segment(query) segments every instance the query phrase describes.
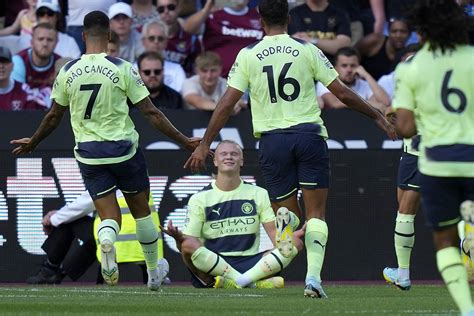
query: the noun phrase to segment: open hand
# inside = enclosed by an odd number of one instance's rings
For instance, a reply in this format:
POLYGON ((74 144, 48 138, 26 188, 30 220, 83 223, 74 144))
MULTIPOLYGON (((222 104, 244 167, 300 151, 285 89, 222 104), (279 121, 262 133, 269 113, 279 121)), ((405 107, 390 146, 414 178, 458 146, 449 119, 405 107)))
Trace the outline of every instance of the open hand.
POLYGON ((394 126, 389 122, 387 120, 383 115, 379 115, 375 122, 379 127, 380 128, 385 131, 388 136, 391 140, 396 140, 397 138, 397 134, 394 126))
POLYGON ((10 144, 19 145, 11 151, 15 155, 20 155, 28 153, 30 153, 36 148, 36 144, 31 143, 31 138, 22 138, 20 139, 12 140, 11 139, 10 144))
POLYGON ((205 170, 205 162, 206 158, 209 154, 210 150, 208 146, 202 144, 202 143, 200 144, 199 144, 191 155, 186 162, 184 166, 184 168, 190 168, 190 169, 193 173, 197 173, 199 172, 201 168, 205 170))

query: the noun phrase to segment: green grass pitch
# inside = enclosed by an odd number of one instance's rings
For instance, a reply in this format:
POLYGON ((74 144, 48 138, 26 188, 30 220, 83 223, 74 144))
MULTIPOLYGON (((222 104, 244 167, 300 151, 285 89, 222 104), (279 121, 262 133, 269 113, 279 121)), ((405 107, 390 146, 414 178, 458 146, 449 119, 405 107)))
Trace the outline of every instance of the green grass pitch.
POLYGON ((123 315, 250 315, 455 315, 459 314, 444 285, 414 285, 410 291, 404 293, 392 286, 384 285, 328 285, 324 286, 329 298, 324 300, 304 298, 302 285, 289 285, 285 289, 259 290, 250 289, 236 290, 195 289, 189 286, 165 286, 161 292, 150 292, 144 285, 118 286, 114 287, 100 286, 76 286, 71 285, 49 286, 0 286, 0 315, 123 315))

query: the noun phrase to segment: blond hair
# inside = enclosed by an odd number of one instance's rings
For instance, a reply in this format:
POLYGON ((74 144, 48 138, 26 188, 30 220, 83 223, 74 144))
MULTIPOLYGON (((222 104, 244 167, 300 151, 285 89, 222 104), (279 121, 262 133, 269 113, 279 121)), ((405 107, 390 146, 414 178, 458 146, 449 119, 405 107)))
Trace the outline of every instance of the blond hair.
POLYGON ((202 53, 196 58, 195 65, 197 70, 198 69, 202 69, 211 67, 216 66, 221 66, 222 64, 221 59, 219 55, 211 51, 207 51, 202 53))

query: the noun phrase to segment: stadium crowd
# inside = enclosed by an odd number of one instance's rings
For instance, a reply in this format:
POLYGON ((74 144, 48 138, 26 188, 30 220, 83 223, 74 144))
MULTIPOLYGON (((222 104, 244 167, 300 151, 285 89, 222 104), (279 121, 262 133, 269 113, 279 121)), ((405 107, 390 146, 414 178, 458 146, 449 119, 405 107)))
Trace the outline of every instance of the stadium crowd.
MULTIPOLYGON (((142 0, 124 1, 106 0, 87 2, 72 0, 25 0, 13 2, 3 2, 0 20, 0 67, 0 110, 7 111, 34 110, 47 110, 51 107, 50 94, 55 75, 65 60, 79 58, 85 50, 82 34, 82 22, 85 15, 92 10, 100 10, 108 14, 112 34, 108 52, 110 56, 123 58, 135 65, 151 94, 155 106, 162 108, 213 111, 217 102, 223 94, 228 73, 239 50, 263 38, 264 34, 256 8, 258 1, 237 1, 234 7, 217 7, 214 0, 142 0)), ((387 95, 393 87, 383 85, 383 77, 392 73, 403 54, 406 45, 417 41, 403 17, 404 7, 414 2, 409 0, 401 1, 384 0, 372 1, 354 0, 350 1, 324 0, 292 0, 288 30, 291 36, 313 43, 328 56, 345 82, 382 111, 391 104, 387 95), (339 63, 335 56, 342 56, 344 63, 339 63)), ((346 106, 320 84, 316 84, 319 106, 324 109, 343 108, 346 106)), ((234 107, 234 116, 250 107, 248 99, 246 94, 234 107)), ((472 15, 472 5, 465 1, 457 1, 466 7, 466 14, 472 15)))

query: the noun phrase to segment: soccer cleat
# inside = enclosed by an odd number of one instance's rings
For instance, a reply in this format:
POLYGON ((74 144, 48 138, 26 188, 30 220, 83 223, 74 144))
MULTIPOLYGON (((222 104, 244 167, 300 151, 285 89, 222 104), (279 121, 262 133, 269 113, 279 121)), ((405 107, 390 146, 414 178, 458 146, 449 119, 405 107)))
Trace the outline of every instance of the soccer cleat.
POLYGON ((60 268, 55 268, 51 266, 45 261, 42 264, 40 269, 36 275, 29 277, 26 281, 27 284, 60 284, 63 278, 63 275, 60 268))
POLYGON ((156 269, 152 271, 148 271, 148 280, 147 285, 150 290, 155 291, 159 290, 161 286, 164 282, 169 272, 169 265, 166 259, 163 258, 158 260, 158 264, 156 269))
POLYGON ((467 200, 460 204, 460 212, 464 221, 464 238, 461 243, 461 250, 463 262, 467 270, 469 280, 472 280, 474 277, 474 267, 473 263, 474 255, 474 201, 470 200, 467 200))
POLYGON ((411 287, 411 282, 409 279, 401 280, 398 277, 398 268, 393 268, 387 267, 383 270, 383 274, 385 281, 396 286, 400 289, 406 291, 410 289, 411 287))
POLYGON ((277 212, 276 217, 276 233, 275 240, 277 249, 280 251, 281 255, 287 258, 291 256, 293 251, 293 231, 292 227, 290 223, 290 217, 289 210, 284 207, 280 207, 277 212))
POLYGON ((257 281, 256 284, 256 288, 263 289, 283 288, 284 288, 284 281, 283 277, 277 276, 275 277, 273 277, 257 281))
POLYGON ((460 212, 465 223, 464 230, 465 234, 464 243, 464 247, 470 255, 472 261, 474 254, 474 201, 467 200, 460 204, 460 212))
POLYGON ((470 250, 466 247, 465 239, 463 239, 462 238, 460 247, 461 249, 461 254, 463 262, 468 274, 468 280, 473 282, 474 278, 474 263, 471 258, 470 254, 470 250))
POLYGON ((216 276, 215 278, 215 282, 213 287, 217 289, 217 288, 232 289, 241 289, 241 288, 234 280, 226 278, 222 276, 216 276))
POLYGON ((305 286, 304 291, 304 295, 305 297, 316 298, 327 298, 327 296, 324 291, 321 285, 321 282, 310 280, 305 286))
POLYGON ((117 285, 119 277, 119 273, 118 266, 116 260, 116 253, 114 245, 109 240, 105 240, 100 244, 101 250, 101 271, 104 281, 109 285, 117 285))

